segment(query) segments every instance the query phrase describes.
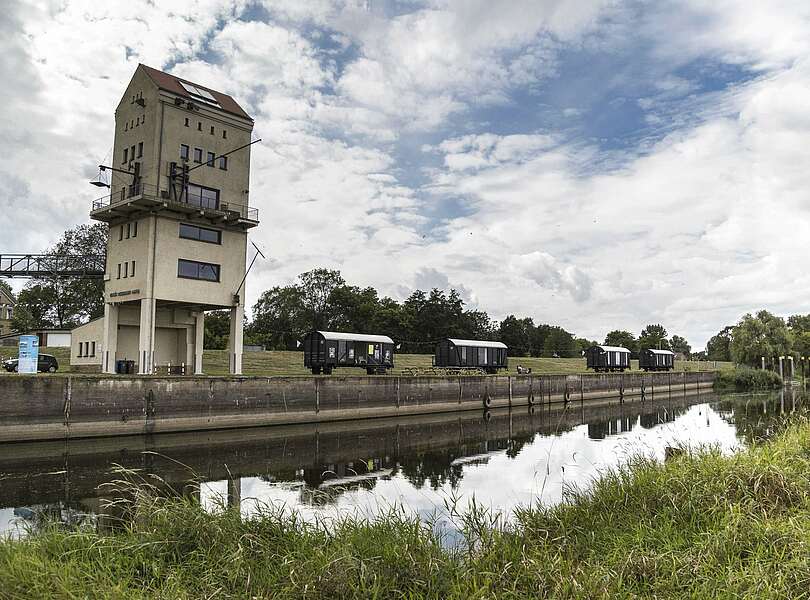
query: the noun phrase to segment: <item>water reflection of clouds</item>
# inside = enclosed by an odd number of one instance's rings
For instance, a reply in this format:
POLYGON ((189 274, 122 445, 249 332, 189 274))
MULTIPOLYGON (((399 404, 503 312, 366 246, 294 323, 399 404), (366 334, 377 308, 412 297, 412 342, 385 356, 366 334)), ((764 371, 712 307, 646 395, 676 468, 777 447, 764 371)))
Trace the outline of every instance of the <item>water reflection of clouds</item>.
POLYGON ((14 536, 18 534, 18 530, 20 522, 18 518, 14 514, 14 508, 0 508, 0 537, 14 536))
MULTIPOLYGON (((271 483, 258 477, 241 479, 243 514, 252 514, 260 504, 294 510, 305 520, 328 519, 343 515, 371 517, 392 508, 400 508, 427 521, 437 520, 440 528, 452 531, 453 525, 447 514, 447 505, 456 502, 459 509, 464 509, 473 497, 478 504, 509 516, 515 508, 539 501, 548 506, 561 502, 566 488, 586 489, 604 470, 616 467, 633 456, 641 454, 663 460, 666 446, 688 445, 693 448, 713 444, 728 452, 741 447, 734 425, 728 423, 706 403, 690 407, 671 421, 643 426, 641 416, 623 424, 620 418, 610 430, 621 432, 598 439, 589 438, 589 425, 581 425, 555 435, 537 434, 511 459, 504 450, 489 453, 487 461, 456 461, 463 473, 455 488, 445 480, 434 490, 428 481, 417 487, 399 471, 389 477, 376 479, 373 487, 349 486, 335 494, 325 503, 306 502, 305 492, 311 495, 313 491, 281 483, 271 483)), ((205 494, 225 493, 224 482, 210 485, 205 494)))

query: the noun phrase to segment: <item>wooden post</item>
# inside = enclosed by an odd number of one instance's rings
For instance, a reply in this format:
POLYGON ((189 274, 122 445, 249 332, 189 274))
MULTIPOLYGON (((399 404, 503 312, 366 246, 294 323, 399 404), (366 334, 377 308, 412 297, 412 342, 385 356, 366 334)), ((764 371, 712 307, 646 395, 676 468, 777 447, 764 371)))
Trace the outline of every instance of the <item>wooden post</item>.
MULTIPOLYGON (((508 376, 508 394, 509 406, 510 410, 512 408, 513 394, 512 380, 511 376, 508 376)), ((511 421, 510 419, 510 423, 511 425, 511 421)))

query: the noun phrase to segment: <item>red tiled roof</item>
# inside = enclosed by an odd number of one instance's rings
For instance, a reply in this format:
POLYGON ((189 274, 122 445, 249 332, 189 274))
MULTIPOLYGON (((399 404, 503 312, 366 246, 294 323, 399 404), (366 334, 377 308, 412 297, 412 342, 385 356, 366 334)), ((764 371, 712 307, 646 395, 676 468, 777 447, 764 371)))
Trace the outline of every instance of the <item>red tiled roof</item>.
POLYGON ((139 67, 144 69, 146 73, 160 89, 194 100, 179 82, 182 81, 208 91, 212 94, 219 104, 221 108, 225 111, 246 119, 253 120, 232 97, 228 95, 199 84, 189 81, 150 67, 140 64, 139 67))

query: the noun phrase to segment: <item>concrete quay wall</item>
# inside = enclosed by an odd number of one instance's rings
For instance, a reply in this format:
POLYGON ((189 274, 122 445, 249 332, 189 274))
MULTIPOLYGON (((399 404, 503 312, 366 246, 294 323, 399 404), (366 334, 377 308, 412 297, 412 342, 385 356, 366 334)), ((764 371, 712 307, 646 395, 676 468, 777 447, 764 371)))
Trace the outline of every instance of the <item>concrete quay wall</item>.
POLYGON ((144 434, 360 419, 572 402, 584 402, 608 398, 645 397, 712 388, 715 376, 714 372, 677 372, 576 375, 433 377, 191 377, 51 376, 5 376, 0 379, 0 442, 144 434))

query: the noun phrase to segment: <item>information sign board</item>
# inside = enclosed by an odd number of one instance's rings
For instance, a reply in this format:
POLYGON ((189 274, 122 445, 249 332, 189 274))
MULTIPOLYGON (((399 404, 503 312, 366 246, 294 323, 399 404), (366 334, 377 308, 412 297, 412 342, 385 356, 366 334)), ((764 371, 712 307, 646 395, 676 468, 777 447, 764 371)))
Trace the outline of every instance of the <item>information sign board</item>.
POLYGON ((18 373, 37 373, 39 342, 37 335, 21 335, 19 339, 18 373))

